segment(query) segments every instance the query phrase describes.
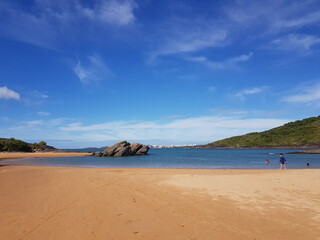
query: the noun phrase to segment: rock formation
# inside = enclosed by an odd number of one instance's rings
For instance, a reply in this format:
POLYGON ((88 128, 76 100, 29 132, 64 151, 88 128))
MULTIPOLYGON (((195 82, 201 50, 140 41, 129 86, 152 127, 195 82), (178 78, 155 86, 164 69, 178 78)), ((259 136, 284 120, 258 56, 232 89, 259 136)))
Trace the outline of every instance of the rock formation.
POLYGON ((114 144, 113 146, 109 147, 102 152, 96 152, 92 154, 92 156, 105 157, 121 157, 125 156, 144 155, 148 153, 149 147, 146 145, 138 143, 134 143, 130 144, 129 142, 125 141, 114 144))

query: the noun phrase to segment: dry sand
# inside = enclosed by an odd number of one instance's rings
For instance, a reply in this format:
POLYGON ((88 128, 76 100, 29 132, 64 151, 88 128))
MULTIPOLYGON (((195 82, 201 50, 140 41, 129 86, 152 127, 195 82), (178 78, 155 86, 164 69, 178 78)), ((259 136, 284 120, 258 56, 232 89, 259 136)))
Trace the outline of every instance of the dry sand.
POLYGON ((229 170, 155 169, 102 169, 23 166, 5 166, 0 168, 0 239, 24 239, 40 240, 47 239, 105 239, 110 240, 159 239, 163 240, 188 239, 209 240, 256 239, 307 240, 320 239, 320 169, 288 170, 229 170))
POLYGON ((0 152, 0 160, 4 159, 8 159, 32 157, 62 157, 81 156, 87 156, 92 154, 93 153, 81 152, 29 152, 0 152))

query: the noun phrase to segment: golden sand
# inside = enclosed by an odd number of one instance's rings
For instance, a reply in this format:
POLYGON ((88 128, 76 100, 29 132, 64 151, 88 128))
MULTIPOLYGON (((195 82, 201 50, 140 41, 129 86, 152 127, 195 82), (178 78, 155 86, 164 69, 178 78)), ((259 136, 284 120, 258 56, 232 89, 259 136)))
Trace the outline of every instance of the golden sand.
POLYGON ((240 239, 260 239, 303 240, 320 239, 320 186, 320 169, 290 170, 218 170, 166 169, 102 169, 26 166, 0 166, 0 239, 28 239, 32 240, 55 239, 105 239, 109 240, 156 239, 166 240, 177 239, 219 240, 240 239))

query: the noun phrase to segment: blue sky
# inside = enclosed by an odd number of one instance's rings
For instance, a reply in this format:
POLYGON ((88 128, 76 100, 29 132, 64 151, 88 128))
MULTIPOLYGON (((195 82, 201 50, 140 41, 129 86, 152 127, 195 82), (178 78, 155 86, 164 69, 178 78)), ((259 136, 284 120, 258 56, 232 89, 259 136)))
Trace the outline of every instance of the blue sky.
POLYGON ((320 2, 316 0, 296 1, 274 0, 268 1, 207 1, 185 0, 181 1, 129 0, 23 0, 0 0, 0 137, 13 137, 31 142, 43 140, 59 148, 102 146, 121 140, 151 144, 201 144, 240 134, 269 129, 291 121, 319 115, 320 105, 320 2))

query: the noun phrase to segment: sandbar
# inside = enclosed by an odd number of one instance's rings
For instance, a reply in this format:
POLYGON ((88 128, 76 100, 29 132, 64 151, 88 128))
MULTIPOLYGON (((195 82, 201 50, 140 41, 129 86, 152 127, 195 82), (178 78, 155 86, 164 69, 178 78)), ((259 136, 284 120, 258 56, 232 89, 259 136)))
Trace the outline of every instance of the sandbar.
POLYGON ((175 169, 104 169, 65 167, 22 166, 2 166, 0 170, 0 239, 23 239, 28 240, 59 239, 106 239, 110 240, 147 239, 187 239, 210 240, 214 239, 225 240, 233 239, 304 240, 320 239, 320 190, 319 186, 320 176, 320 169, 286 170, 227 170, 175 169))

